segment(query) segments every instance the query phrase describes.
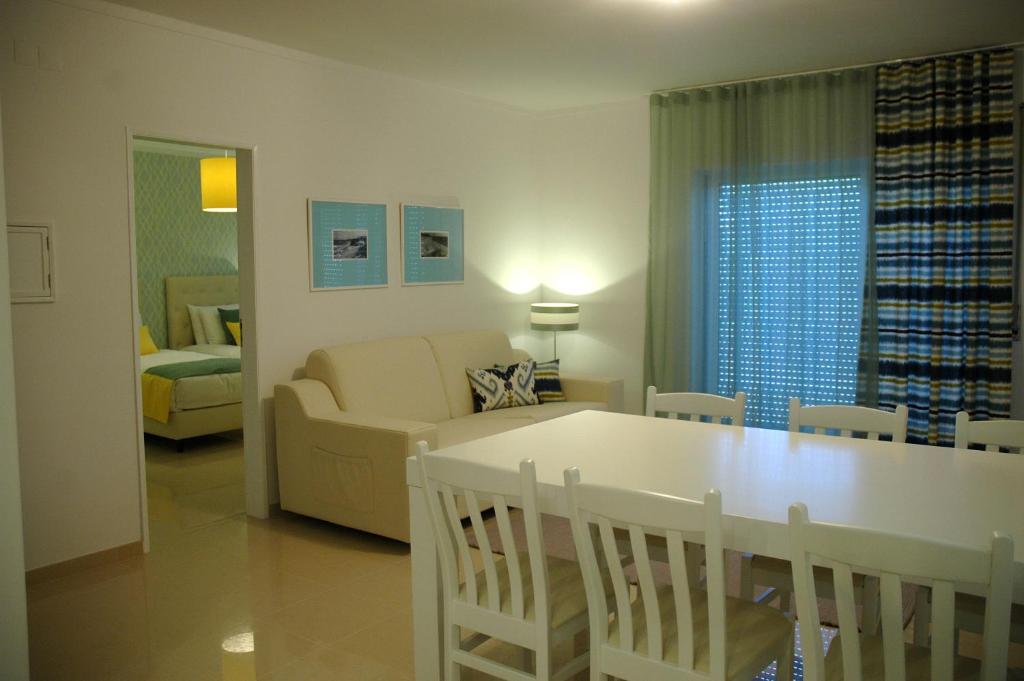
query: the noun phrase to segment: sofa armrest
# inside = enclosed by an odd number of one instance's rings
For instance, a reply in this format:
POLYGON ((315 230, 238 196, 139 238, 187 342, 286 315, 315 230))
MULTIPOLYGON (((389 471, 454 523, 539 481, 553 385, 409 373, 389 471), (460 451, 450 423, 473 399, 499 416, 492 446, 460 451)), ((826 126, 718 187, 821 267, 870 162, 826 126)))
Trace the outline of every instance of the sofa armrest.
POLYGON ((624 409, 624 379, 614 379, 568 375, 562 374, 560 378, 564 395, 568 401, 579 401, 602 402, 607 403, 609 411, 622 413, 624 409))
POLYGON ((282 508, 405 541, 409 541, 408 499, 406 481, 406 458, 415 454, 416 443, 424 439, 433 449, 438 441, 435 424, 374 415, 341 411, 325 383, 311 379, 303 379, 275 386, 275 418, 277 433, 277 457, 282 508))
POLYGON ((275 404, 280 399, 285 403, 293 401, 317 440, 324 445, 332 444, 338 435, 348 434, 365 438, 391 438, 396 436, 412 440, 407 456, 415 455, 415 444, 420 440, 427 440, 432 448, 436 447, 436 426, 431 423, 394 418, 380 415, 348 412, 339 409, 328 387, 320 381, 311 379, 302 379, 275 386, 275 404))
MULTIPOLYGON (((339 412, 309 419, 308 425, 313 444, 319 448, 339 454, 370 453, 377 457, 394 456, 404 462, 408 458, 416 455, 416 443, 425 439, 431 450, 437 449, 437 428, 434 424, 365 414, 352 414, 348 412, 339 412)), ((402 484, 406 481, 402 475, 402 484)))

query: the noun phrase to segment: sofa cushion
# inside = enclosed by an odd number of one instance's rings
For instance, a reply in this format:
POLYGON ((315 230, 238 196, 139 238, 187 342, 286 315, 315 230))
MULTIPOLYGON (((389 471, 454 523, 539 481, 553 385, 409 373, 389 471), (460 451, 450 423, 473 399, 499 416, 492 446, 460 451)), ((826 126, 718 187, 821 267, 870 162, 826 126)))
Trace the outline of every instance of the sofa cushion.
POLYGON ((541 403, 554 402, 565 402, 566 398, 563 392, 559 372, 560 360, 554 359, 549 361, 535 363, 535 387, 541 403))
POLYGON ((396 418, 435 423, 449 418, 448 404, 434 355, 429 344, 422 337, 405 337, 342 345, 316 350, 309 355, 306 365, 306 377, 323 381, 329 387, 341 410, 378 414, 396 418))
POLYGON ((439 448, 446 447, 501 433, 535 423, 531 418, 480 419, 475 417, 483 414, 476 414, 437 423, 437 444, 439 448))
POLYGON ((512 419, 517 420, 528 419, 532 422, 540 422, 586 410, 608 411, 608 404, 601 402, 554 402, 478 413, 465 418, 485 420, 512 419))
POLYGON ((481 412, 514 407, 541 404, 535 388, 535 377, 534 372, 536 365, 532 359, 504 367, 465 369, 471 387, 474 412, 481 412))
POLYGON ((443 382, 450 417, 455 418, 473 414, 473 401, 466 371, 469 368, 492 367, 496 365, 506 366, 514 362, 513 352, 506 334, 500 331, 477 331, 434 335, 426 337, 426 341, 430 344, 443 382))

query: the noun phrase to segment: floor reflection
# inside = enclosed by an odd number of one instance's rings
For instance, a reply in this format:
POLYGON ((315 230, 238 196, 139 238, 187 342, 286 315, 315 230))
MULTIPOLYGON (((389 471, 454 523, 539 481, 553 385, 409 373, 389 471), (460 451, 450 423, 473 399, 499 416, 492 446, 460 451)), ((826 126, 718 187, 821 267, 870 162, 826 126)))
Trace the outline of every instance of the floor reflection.
POLYGON ((233 681, 351 679, 407 681, 412 678, 411 602, 408 546, 292 514, 279 513, 266 522, 245 517, 241 440, 205 437, 189 445, 182 454, 163 442, 147 443, 152 548, 151 553, 28 587, 32 678, 36 680, 113 681, 233 681))

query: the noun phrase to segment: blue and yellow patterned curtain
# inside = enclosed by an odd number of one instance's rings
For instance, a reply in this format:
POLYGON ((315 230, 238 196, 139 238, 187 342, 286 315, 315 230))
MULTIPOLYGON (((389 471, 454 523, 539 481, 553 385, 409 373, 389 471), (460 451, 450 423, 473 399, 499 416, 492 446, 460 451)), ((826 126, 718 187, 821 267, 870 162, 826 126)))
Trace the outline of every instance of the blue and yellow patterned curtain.
POLYGON ((875 230, 878 345, 878 404, 887 409, 906 403, 910 413, 908 442, 952 444, 956 411, 968 410, 974 418, 1007 418, 1010 411, 1014 226, 1013 95, 1014 56, 1010 49, 972 53, 879 67, 876 88, 875 230))

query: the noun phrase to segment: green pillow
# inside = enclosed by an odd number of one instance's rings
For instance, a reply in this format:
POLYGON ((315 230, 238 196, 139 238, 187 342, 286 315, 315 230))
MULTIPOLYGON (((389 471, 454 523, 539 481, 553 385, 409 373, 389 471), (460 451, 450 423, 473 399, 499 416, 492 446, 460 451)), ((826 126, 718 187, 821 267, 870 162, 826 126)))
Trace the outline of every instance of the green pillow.
POLYGON ((240 323, 240 311, 238 307, 218 307, 221 323, 231 344, 235 344, 233 335, 227 327, 227 322, 240 323))

